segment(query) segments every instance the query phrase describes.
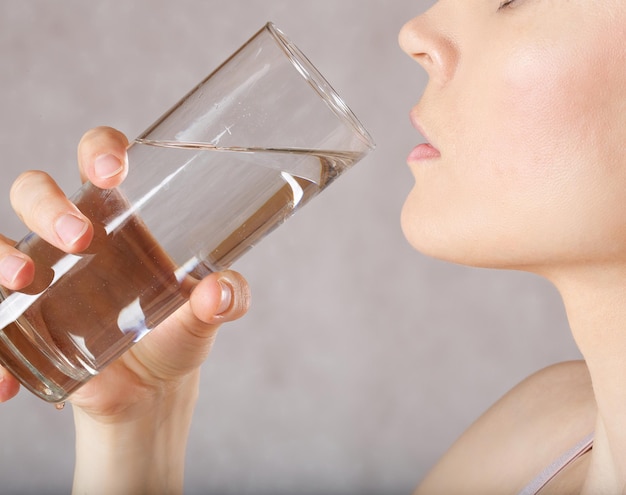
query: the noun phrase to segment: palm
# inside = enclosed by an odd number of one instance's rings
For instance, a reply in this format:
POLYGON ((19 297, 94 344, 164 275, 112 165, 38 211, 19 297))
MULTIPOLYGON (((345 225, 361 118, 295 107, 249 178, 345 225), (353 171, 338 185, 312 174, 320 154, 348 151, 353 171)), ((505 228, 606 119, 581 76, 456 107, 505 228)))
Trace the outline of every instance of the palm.
POLYGON ((129 409, 136 407, 148 407, 172 388, 180 386, 181 382, 194 375, 208 354, 216 335, 217 326, 201 322, 193 314, 190 303, 188 302, 117 360, 111 364, 72 395, 70 399, 73 405, 101 420, 114 420, 118 414, 128 414, 129 409))

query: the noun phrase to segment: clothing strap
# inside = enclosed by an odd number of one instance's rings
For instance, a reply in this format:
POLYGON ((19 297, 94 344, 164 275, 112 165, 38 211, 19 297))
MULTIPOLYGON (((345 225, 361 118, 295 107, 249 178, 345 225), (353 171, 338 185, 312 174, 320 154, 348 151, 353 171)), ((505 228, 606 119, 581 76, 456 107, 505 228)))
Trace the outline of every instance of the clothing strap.
POLYGON ((519 492, 519 495, 535 495, 567 466, 584 454, 588 452, 592 448, 594 435, 592 433, 586 437, 569 450, 562 455, 552 463, 528 484, 523 490, 519 492))

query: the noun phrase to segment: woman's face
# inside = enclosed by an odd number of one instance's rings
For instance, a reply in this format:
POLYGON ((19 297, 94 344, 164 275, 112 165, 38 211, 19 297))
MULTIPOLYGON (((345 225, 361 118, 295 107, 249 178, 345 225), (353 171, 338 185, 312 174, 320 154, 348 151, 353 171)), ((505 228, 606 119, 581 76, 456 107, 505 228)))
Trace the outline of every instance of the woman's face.
POLYGON ((540 270, 558 265, 598 260, 603 262, 626 256, 626 4, 625 0, 521 0, 440 0, 432 9, 406 24, 400 34, 401 47, 427 70, 430 80, 421 100, 411 113, 412 120, 430 144, 415 148, 408 161, 416 181, 403 209, 402 224, 407 238, 420 252, 463 264, 540 270))

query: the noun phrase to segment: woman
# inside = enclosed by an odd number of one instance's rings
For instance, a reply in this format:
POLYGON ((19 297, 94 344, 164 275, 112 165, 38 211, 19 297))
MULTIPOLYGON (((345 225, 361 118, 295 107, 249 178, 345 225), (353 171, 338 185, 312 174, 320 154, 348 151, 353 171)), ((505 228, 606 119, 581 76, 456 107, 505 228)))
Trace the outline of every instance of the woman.
POLYGON ((418 493, 517 493, 537 475, 533 489, 554 475, 546 490, 557 493, 622 493, 626 484, 626 397, 622 379, 626 374, 626 212, 623 201, 626 179, 626 1, 610 0, 600 3, 589 0, 472 0, 442 0, 425 14, 408 23, 400 34, 401 47, 427 70, 430 80, 420 103, 411 111, 412 122, 432 143, 416 147, 408 161, 416 182, 402 212, 403 232, 415 248, 432 256, 467 265, 528 270, 554 282, 564 300, 572 331, 586 362, 561 364, 542 371, 515 388, 478 420, 456 443, 423 482, 418 493), (564 454, 565 469, 544 469, 564 454), (589 450, 589 435, 593 433, 593 448, 589 450))
MULTIPOLYGON (((626 159, 622 154, 626 136, 626 3, 621 0, 512 0, 440 0, 431 10, 405 25, 400 35, 401 47, 427 70, 431 80, 419 104, 411 112, 412 122, 430 142, 416 147, 408 159, 416 182, 402 212, 404 234, 419 251, 449 261, 476 266, 522 269, 548 277, 562 292, 575 338, 587 362, 558 364, 529 378, 500 400, 461 437, 418 488, 418 493, 518 493, 530 484, 525 493, 534 493, 548 480, 544 493, 621 493, 626 483, 626 426, 622 419, 626 404, 621 377, 626 376, 625 327, 626 218, 621 193, 626 180, 626 159), (563 463, 550 466, 564 454, 563 463)), ((197 393, 197 368, 210 347, 218 313, 224 321, 245 313, 246 285, 237 274, 220 274, 207 279, 193 292, 192 302, 72 397, 78 436, 75 491, 129 492, 167 486, 173 491, 182 489, 182 453, 192 407, 189 400, 197 393), (197 338, 204 344, 197 349, 188 345, 197 338), (153 358, 167 348, 167 360, 153 358), (112 480, 111 469, 122 469, 112 480)), ((47 176, 32 172, 18 180, 12 191, 13 204, 28 226, 67 251, 84 249, 90 240, 90 229, 47 176)), ((123 179, 125 138, 109 128, 89 132, 78 147, 81 172, 104 188, 123 179)), ((4 286, 18 289, 32 277, 32 266, 6 242, 0 244, 0 272, 4 286)), ((5 377, 0 397, 7 400, 16 390, 15 382, 5 377)))

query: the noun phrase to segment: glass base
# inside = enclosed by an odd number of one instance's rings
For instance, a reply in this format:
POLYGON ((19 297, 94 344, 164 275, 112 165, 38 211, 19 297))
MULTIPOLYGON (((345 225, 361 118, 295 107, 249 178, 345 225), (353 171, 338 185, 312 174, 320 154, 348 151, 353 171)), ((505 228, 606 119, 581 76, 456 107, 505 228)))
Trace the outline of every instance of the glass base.
MULTIPOLYGON (((48 402, 55 403, 65 401, 71 393, 92 376, 84 370, 68 369, 68 365, 59 361, 50 347, 42 344, 35 336, 36 332, 23 316, 6 325, 0 332, 0 362, 23 386, 42 399, 48 402)), ((6 298, 6 294, 0 290, 0 301, 6 298)))

